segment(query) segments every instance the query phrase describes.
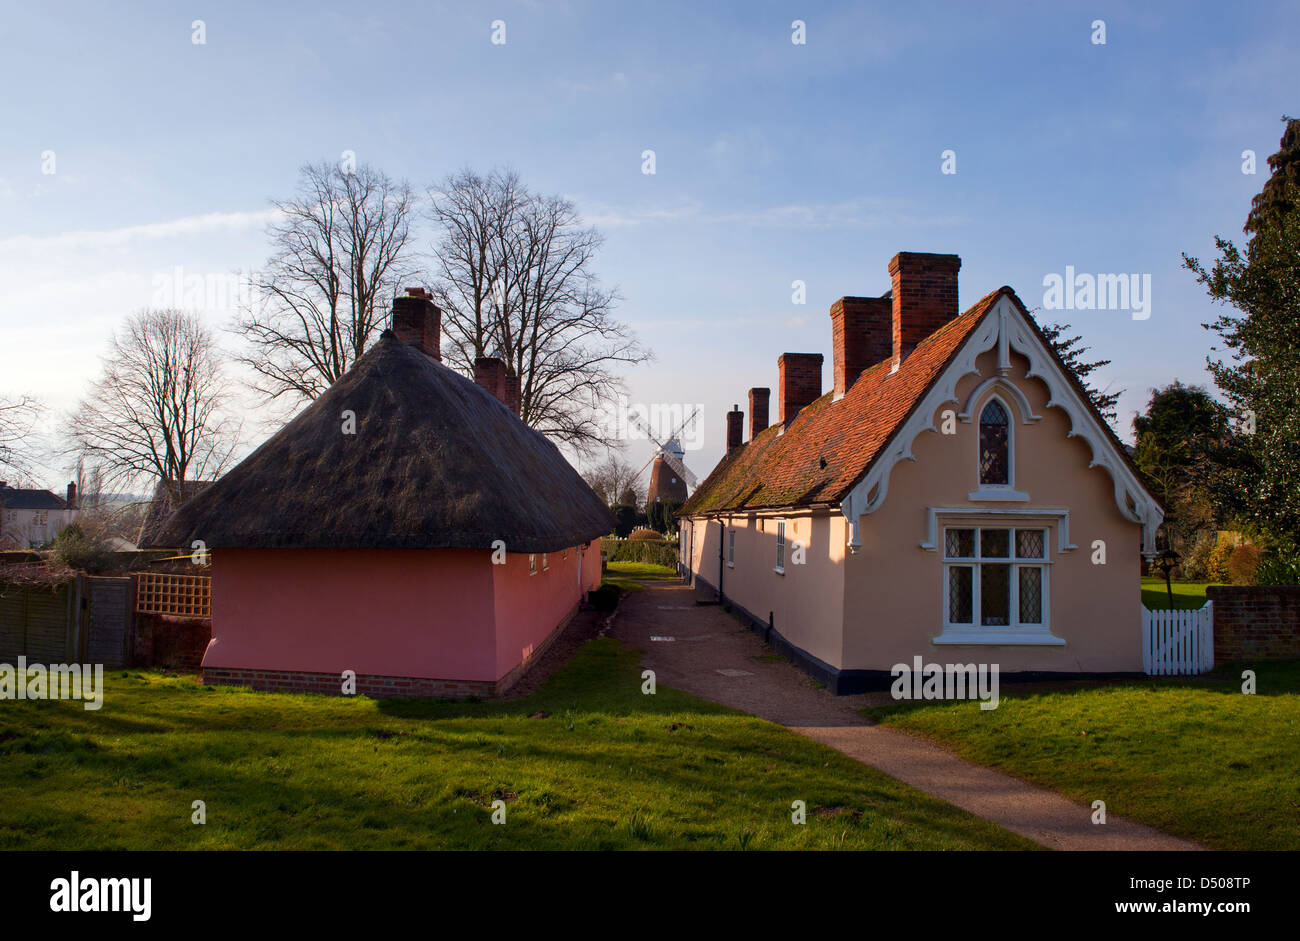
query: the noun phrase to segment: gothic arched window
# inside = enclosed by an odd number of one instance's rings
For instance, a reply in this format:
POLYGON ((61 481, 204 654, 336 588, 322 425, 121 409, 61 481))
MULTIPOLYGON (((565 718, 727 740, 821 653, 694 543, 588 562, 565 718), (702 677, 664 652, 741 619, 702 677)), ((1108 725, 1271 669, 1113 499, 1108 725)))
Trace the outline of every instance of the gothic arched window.
POLYGON ((982 411, 979 420, 979 484, 984 485, 1010 485, 1009 426, 1009 414, 999 399, 991 399, 982 411))

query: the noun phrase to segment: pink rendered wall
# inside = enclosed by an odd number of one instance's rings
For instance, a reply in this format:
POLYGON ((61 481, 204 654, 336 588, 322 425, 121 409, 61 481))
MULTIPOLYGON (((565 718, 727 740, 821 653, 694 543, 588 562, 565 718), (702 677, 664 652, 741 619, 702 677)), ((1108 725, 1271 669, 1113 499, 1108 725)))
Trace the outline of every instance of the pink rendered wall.
POLYGON ((542 554, 536 554, 537 574, 530 574, 529 555, 525 553, 509 553, 505 565, 493 565, 493 594, 496 617, 496 637, 495 679, 499 679, 532 654, 579 602, 584 592, 600 585, 600 545, 598 539, 589 547, 573 547, 566 551, 547 554, 545 569, 542 554))
POLYGON ((493 568, 488 550, 255 550, 221 549, 213 552, 213 638, 203 659, 203 667, 334 672, 350 669, 359 674, 483 681, 499 679, 493 607, 493 568))

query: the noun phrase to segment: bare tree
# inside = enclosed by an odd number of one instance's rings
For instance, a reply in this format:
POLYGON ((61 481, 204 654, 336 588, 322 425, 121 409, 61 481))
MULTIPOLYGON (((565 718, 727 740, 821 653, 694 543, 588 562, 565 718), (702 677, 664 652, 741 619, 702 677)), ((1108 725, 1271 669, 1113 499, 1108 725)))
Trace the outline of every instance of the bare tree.
POLYGON ((572 202, 530 194, 511 171, 496 171, 484 177, 466 169, 445 179, 430 195, 431 217, 442 236, 436 246, 438 284, 434 288, 444 312, 444 355, 452 365, 470 374, 476 356, 500 355, 521 385, 521 418, 532 427, 587 454, 612 443, 612 429, 602 426, 601 407, 623 390, 616 368, 652 358, 626 326, 611 316, 618 292, 601 286, 591 267, 604 239, 596 229, 583 226, 572 202))
POLYGON ((19 480, 31 477, 36 461, 32 433, 44 409, 42 404, 33 397, 24 395, 15 397, 0 396, 0 471, 19 480))
POLYGON ((390 298, 410 271, 408 263, 412 198, 409 186, 365 165, 351 170, 329 163, 302 167, 298 196, 274 203, 280 215, 267 231, 274 248, 266 268, 253 276, 254 304, 236 320, 235 328, 251 345, 251 351, 238 358, 260 376, 255 387, 271 398, 314 399, 345 373, 382 330, 390 298))
POLYGON ((195 314, 170 310, 146 310, 129 317, 121 332, 113 334, 101 375, 68 421, 72 449, 81 460, 99 469, 103 484, 128 485, 145 477, 155 477, 167 485, 176 504, 184 499, 186 482, 216 478, 226 467, 237 444, 239 428, 225 412, 227 393, 213 336, 195 314))
POLYGON ((611 450, 602 461, 591 466, 582 476, 595 493, 610 507, 623 503, 628 503, 627 496, 631 495, 630 505, 638 506, 645 503, 646 493, 645 486, 641 484, 638 471, 616 452, 611 450))

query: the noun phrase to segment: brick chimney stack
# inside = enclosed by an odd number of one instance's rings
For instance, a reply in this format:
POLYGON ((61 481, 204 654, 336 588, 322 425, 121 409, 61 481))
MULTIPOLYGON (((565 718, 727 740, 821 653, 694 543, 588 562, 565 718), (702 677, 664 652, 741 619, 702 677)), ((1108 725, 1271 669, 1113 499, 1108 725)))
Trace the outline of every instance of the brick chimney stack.
POLYGON ((405 294, 394 299, 392 311, 392 328, 398 339, 417 348, 434 359, 440 361, 441 310, 433 304, 429 293, 423 288, 406 288, 405 294))
POLYGON ((728 454, 742 445, 743 434, 743 423, 744 415, 737 405, 733 405, 733 410, 727 413, 727 445, 726 450, 728 454))
POLYGON ((783 424, 789 422, 801 409, 821 396, 821 374, 823 355, 819 353, 787 353, 778 357, 779 378, 780 420, 783 424))
POLYGON ((474 379, 475 383, 503 403, 507 402, 506 381, 506 367, 504 361, 498 357, 477 357, 474 364, 474 379))
POLYGON ((893 305, 889 296, 879 298, 846 296, 835 301, 830 308, 833 338, 833 378, 835 399, 841 398, 863 370, 890 358, 893 353, 893 305))
POLYGON ((66 493, 66 502, 69 509, 77 509, 77 487, 75 482, 68 482, 66 493))
POLYGON ((770 388, 751 388, 748 394, 750 421, 749 440, 752 440, 770 424, 769 415, 770 388))
POLYGON ((506 394, 505 403, 517 416, 521 415, 521 407, 522 403, 521 392, 521 385, 519 376, 508 373, 505 377, 505 388, 506 394))
POLYGON ((958 274, 961 264, 959 255, 900 252, 890 261, 889 268, 892 284, 892 357, 895 368, 919 343, 958 315, 958 274))

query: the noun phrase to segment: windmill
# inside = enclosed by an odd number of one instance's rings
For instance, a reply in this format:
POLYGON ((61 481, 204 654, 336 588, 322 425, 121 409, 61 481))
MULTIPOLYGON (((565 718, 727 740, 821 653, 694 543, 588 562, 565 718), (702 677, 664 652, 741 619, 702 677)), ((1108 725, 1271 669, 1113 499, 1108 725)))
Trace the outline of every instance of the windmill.
POLYGON ((687 497, 687 488, 696 486, 697 478, 684 463, 684 451, 679 442, 678 436, 695 418, 699 411, 698 406, 663 442, 658 439, 646 422, 633 412, 628 413, 628 420, 643 432, 649 440, 658 446, 658 450, 633 478, 638 478, 647 467, 653 465, 647 494, 647 506, 659 500, 681 504, 687 497))

